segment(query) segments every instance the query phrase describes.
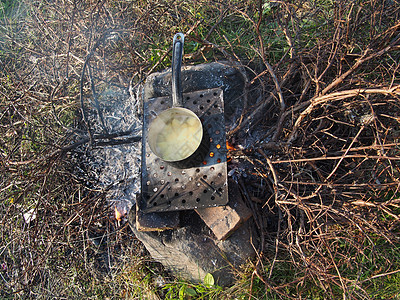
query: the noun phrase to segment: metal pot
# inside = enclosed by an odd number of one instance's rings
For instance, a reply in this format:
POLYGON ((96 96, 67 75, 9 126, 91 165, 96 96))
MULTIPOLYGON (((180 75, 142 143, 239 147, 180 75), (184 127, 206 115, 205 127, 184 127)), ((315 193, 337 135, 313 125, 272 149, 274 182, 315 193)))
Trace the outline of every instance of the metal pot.
POLYGON ((183 108, 183 99, 181 81, 181 65, 183 53, 184 37, 183 33, 178 33, 174 36, 173 43, 172 66, 172 107, 162 112, 151 122, 148 132, 148 141, 151 151, 159 158, 179 168, 187 168, 196 166, 202 161, 209 148, 209 139, 206 132, 203 127, 201 121, 197 115, 189 109, 183 108))

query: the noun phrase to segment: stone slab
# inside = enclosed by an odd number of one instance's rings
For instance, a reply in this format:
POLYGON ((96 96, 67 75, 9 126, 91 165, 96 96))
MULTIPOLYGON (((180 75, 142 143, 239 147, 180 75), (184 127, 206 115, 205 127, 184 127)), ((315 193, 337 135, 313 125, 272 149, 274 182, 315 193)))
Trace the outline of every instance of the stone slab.
POLYGON ((251 219, 245 223, 227 239, 223 241, 217 240, 204 223, 196 213, 192 211, 190 216, 190 211, 185 212, 188 225, 182 227, 174 230, 167 230, 160 232, 148 232, 138 231, 136 227, 135 216, 135 212, 131 210, 129 218, 129 224, 137 238, 141 241, 154 259, 163 264, 165 268, 175 276, 196 283, 203 282, 204 278, 207 273, 213 274, 217 284, 221 286, 227 286, 233 283, 235 279, 235 269, 239 267, 255 256, 254 244, 258 239, 254 234, 253 224, 251 219))

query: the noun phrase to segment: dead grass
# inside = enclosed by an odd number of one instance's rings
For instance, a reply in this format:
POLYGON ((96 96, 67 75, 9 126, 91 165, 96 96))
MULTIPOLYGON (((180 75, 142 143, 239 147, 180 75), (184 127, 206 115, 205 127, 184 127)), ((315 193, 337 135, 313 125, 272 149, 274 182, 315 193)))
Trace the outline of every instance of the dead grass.
POLYGON ((400 22, 398 1, 294 1, 290 2, 216 1, 32 1, 15 1, 14 9, 6 11, 0 26, 0 101, 1 209, 0 250, 0 294, 2 298, 66 298, 147 297, 142 292, 151 289, 162 296, 153 279, 164 275, 157 265, 137 263, 145 251, 127 226, 118 226, 105 200, 105 191, 96 186, 96 170, 82 158, 85 152, 118 139, 123 143, 130 132, 110 133, 102 121, 101 107, 96 101, 96 94, 109 85, 128 88, 130 82, 138 83, 151 73, 168 65, 171 37, 177 30, 187 34, 186 64, 225 59, 238 61, 246 72, 247 85, 242 116, 228 134, 232 142, 240 145, 247 129, 264 132, 261 137, 232 156, 239 162, 243 159, 252 163, 253 168, 240 186, 251 207, 262 239, 258 260, 241 274, 242 278, 221 297, 245 299, 272 298, 357 299, 398 298, 400 260, 398 255, 399 241, 399 157, 400 85, 399 78, 400 22))

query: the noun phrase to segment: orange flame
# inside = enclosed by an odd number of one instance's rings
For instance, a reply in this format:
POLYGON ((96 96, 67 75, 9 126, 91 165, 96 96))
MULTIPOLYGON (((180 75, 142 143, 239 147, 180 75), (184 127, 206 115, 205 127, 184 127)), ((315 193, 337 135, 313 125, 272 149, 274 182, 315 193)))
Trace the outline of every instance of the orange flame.
POLYGON ((119 211, 118 210, 116 206, 115 209, 115 217, 117 221, 121 221, 122 220, 123 214, 119 211))
MULTIPOLYGON (((237 150, 234 146, 227 141, 226 140, 226 145, 228 152, 231 151, 237 150)), ((233 159, 232 158, 228 153, 227 158, 227 162, 229 162, 233 159)))
POLYGON ((226 146, 229 151, 236 150, 238 150, 236 148, 227 141, 226 144, 226 146))

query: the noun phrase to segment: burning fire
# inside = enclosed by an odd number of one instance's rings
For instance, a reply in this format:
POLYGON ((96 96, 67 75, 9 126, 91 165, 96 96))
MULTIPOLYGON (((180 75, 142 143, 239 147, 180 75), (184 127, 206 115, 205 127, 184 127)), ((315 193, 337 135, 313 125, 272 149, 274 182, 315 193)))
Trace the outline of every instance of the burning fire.
MULTIPOLYGON (((226 145, 228 152, 231 151, 237 150, 234 146, 227 141, 226 140, 226 145)), ((227 162, 229 162, 233 159, 232 158, 228 153, 227 158, 227 162)))
POLYGON ((121 221, 123 216, 123 214, 118 210, 116 206, 115 207, 115 217, 117 221, 121 221))
POLYGON ((227 141, 226 144, 227 150, 231 151, 236 150, 238 150, 236 148, 227 141))

